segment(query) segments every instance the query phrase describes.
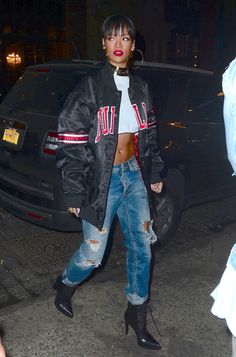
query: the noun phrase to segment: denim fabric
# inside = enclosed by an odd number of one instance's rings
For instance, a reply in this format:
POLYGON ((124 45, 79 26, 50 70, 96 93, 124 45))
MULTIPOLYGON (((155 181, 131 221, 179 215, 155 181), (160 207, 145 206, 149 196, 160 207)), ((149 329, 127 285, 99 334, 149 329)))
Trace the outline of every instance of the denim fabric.
POLYGON ((233 175, 236 176, 236 59, 234 59, 224 73, 222 79, 222 84, 224 95, 224 116, 225 130, 228 158, 230 162, 233 169, 233 175))
POLYGON ((151 255, 150 244, 156 241, 156 236, 151 227, 149 207, 147 193, 135 158, 132 158, 126 162, 118 165, 114 165, 111 178, 107 203, 106 216, 102 230, 100 231, 94 226, 85 221, 82 222, 83 228, 84 240, 80 247, 71 258, 63 274, 63 283, 70 285, 76 285, 80 283, 89 276, 93 269, 101 264, 106 246, 111 224, 116 213, 125 237, 125 245, 127 249, 126 264, 128 280, 128 285, 126 291, 127 299, 133 304, 141 304, 146 301, 148 297, 150 266, 151 255), (150 222, 148 230, 144 230, 144 222, 150 222))

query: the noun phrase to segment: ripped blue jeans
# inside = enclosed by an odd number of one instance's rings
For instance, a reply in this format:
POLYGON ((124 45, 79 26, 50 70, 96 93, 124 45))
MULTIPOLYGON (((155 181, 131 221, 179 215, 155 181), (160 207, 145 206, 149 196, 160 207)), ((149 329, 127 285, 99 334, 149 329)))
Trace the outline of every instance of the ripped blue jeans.
POLYGON ((109 189, 105 221, 101 231, 89 223, 83 220, 82 223, 84 239, 80 247, 74 254, 67 265, 63 274, 63 283, 71 286, 79 284, 91 274, 92 270, 100 265, 104 254, 111 225, 115 215, 117 214, 125 239, 125 245, 127 249, 126 264, 128 283, 126 290, 127 299, 131 304, 136 305, 144 303, 148 298, 150 267, 151 253, 150 244, 155 242, 157 238, 151 227, 149 204, 146 189, 136 160, 134 157, 124 163, 113 166, 112 174, 109 189))

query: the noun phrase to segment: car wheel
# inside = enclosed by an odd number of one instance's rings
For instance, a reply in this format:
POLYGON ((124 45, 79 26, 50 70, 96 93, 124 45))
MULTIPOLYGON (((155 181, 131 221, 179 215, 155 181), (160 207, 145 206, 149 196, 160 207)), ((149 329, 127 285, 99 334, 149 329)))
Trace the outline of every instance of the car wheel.
POLYGON ((154 221, 153 228, 158 238, 159 246, 163 246, 169 243, 173 239, 180 222, 181 216, 180 201, 177 195, 167 188, 162 194, 153 194, 153 206, 154 210, 153 219, 154 221))

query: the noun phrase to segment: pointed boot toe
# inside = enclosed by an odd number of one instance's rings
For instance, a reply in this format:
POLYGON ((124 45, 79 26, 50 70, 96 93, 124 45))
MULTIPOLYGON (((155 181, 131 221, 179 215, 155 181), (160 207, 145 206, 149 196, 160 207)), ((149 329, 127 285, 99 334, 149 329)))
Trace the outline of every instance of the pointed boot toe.
POLYGON ((66 316, 70 318, 73 318, 73 312, 71 304, 68 304, 70 303, 63 301, 58 300, 60 299, 55 298, 54 303, 55 307, 62 313, 66 316))
POLYGON ((155 350, 160 350, 161 348, 161 346, 158 341, 154 339, 152 335, 147 332, 144 336, 138 338, 137 341, 138 345, 143 348, 155 350))

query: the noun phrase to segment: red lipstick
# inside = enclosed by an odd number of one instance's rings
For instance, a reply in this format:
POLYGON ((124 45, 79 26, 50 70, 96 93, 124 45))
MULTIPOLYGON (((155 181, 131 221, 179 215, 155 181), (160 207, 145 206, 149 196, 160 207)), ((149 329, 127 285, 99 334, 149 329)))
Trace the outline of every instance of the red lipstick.
POLYGON ((116 50, 112 53, 116 56, 122 56, 123 55, 123 51, 119 50, 116 50))

